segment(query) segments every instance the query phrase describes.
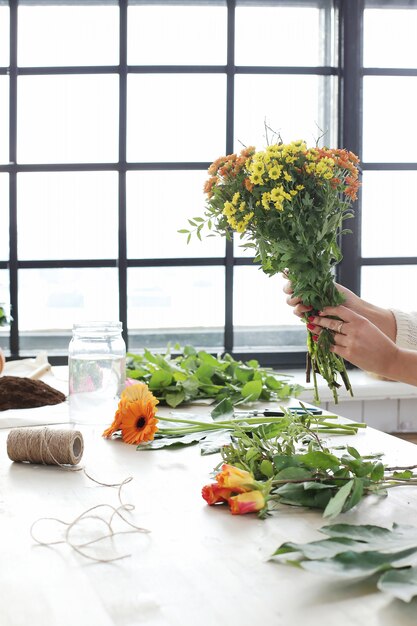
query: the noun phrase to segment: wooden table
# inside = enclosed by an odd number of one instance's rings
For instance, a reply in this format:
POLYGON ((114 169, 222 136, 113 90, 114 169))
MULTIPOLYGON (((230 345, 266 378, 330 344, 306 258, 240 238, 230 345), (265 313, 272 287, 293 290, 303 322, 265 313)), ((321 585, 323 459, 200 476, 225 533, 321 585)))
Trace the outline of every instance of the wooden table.
MULTIPOLYGON (((0 430, 0 625, 5 626, 180 626, 324 625, 404 626, 417 623, 417 601, 406 604, 378 592, 373 582, 349 583, 320 578, 314 574, 267 560, 282 541, 308 541, 320 538, 317 529, 325 523, 319 512, 283 505, 265 521, 253 515, 232 516, 227 509, 207 506, 201 496, 201 487, 210 481, 210 473, 220 459, 219 455, 202 457, 197 446, 182 449, 141 452, 122 442, 101 439, 101 426, 82 426, 86 452, 82 461, 90 475, 103 482, 116 483, 131 475, 134 479, 123 488, 123 499, 136 505, 130 519, 152 532, 117 536, 108 548, 119 554, 130 553, 131 557, 112 563, 93 563, 74 552, 66 545, 47 547, 36 545, 30 534, 31 524, 40 517, 54 517, 69 521, 91 506, 107 502, 117 507, 117 489, 96 485, 81 472, 64 471, 58 467, 11 463, 6 454, 7 427, 0 430)), ((417 490, 414 486, 391 489, 386 499, 370 497, 353 510, 339 517, 338 521, 379 524, 390 527, 393 522, 417 524, 417 490)), ((384 451, 386 462, 408 464, 417 463, 417 447, 370 428, 349 439, 362 453, 384 451)), ((46 533, 49 539, 57 535, 53 526, 46 533)), ((61 407, 59 417, 62 422, 64 409, 61 407)))

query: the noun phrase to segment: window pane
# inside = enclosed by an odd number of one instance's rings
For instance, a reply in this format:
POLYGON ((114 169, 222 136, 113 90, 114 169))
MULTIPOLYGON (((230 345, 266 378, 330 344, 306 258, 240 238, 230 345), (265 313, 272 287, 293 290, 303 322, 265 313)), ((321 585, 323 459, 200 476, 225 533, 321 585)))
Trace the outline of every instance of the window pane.
POLYGON ((417 67, 417 49, 415 43, 415 35, 417 31, 417 10, 409 5, 406 9, 366 9, 364 13, 364 67, 413 68, 417 67), (387 39, 381 33, 389 33, 389 43, 387 46, 387 39))
POLYGON ((184 333, 192 330, 195 334, 194 344, 199 345, 202 334, 223 331, 224 321, 224 267, 182 267, 165 268, 132 268, 128 270, 128 317, 129 337, 132 337, 132 345, 129 338, 129 347, 142 348, 140 334, 144 331, 144 342, 148 334, 159 335, 159 347, 166 345, 167 332, 171 332, 170 339, 175 343, 184 333))
POLYGON ((118 181, 116 172, 65 172, 61 173, 28 173, 18 174, 18 251, 20 259, 83 259, 116 258, 118 253, 118 181))
POLYGON ((196 171, 153 171, 127 173, 127 246, 129 258, 207 257, 214 256, 225 256, 225 243, 220 237, 210 238, 203 237, 201 242, 195 236, 187 245, 187 235, 178 233, 178 229, 191 228, 188 222, 189 218, 203 215, 205 203, 203 185, 208 176, 206 172, 196 171))
POLYGON ((409 286, 417 284, 417 266, 404 265, 402 266, 388 266, 362 267, 362 279, 361 296, 366 300, 381 307, 394 308, 405 311, 417 311, 417 291, 409 286))
POLYGON ((417 187, 417 171, 389 171, 377 172, 369 171, 363 173, 362 202, 362 255, 366 257, 391 256, 417 256, 417 245, 415 235, 417 231, 417 212, 415 191, 417 187))
MULTIPOLYGON (((9 179, 8 174, 0 173, 0 222, 1 226, 0 231, 0 260, 4 261, 9 259, 9 179)), ((0 296, 0 303, 1 301, 1 294, 0 296)))
POLYGON ((181 65, 226 64, 226 46, 227 12, 225 6, 178 6, 130 6, 128 13, 128 63, 132 65, 169 65, 174 64, 181 65))
POLYGON ((363 146, 363 161, 368 162, 417 162, 417 155, 415 143, 412 139, 417 135, 417 118, 415 114, 415 103, 417 99, 417 77, 385 77, 369 76, 364 78, 363 146))
POLYGON ((19 270, 19 325, 22 332, 21 348, 27 350, 35 347, 50 350, 58 348, 66 352, 73 323, 88 321, 119 320, 118 301, 118 277, 116 268, 80 269, 58 268, 60 269, 29 269, 19 270))
MULTIPOLYGON (((303 138, 310 145, 315 145, 318 138, 325 134, 319 145, 331 145, 336 136, 333 128, 335 120, 331 116, 331 111, 336 111, 335 106, 333 88, 334 84, 333 79, 315 76, 237 75, 236 79, 235 96, 235 150, 241 150, 241 142, 245 145, 255 145, 259 150, 267 145, 265 134, 264 121, 276 132, 280 133, 284 143, 303 138)), ((270 132, 270 144, 272 136, 270 132)))
POLYGON ((128 110, 127 153, 129 161, 159 162, 170 161, 212 161, 224 152, 225 132, 226 78, 222 75, 132 75, 128 77, 128 110))
MULTIPOLYGON (((8 315, 10 313, 9 300, 9 275, 7 270, 0 270, 0 304, 5 310, 8 315)), ((0 326, 0 346, 8 355, 9 347, 9 342, 10 330, 9 326, 0 326)))
POLYGON ((285 7, 281 6, 267 7, 238 6, 236 10, 236 64, 251 66, 313 66, 330 65, 334 63, 334 52, 336 47, 334 40, 334 15, 331 6, 325 9, 301 7, 285 7), (328 25, 329 31, 324 35, 324 28, 328 25))
POLYGON ((118 159, 118 77, 110 75, 58 75, 56 76, 20 76, 18 84, 18 158, 20 163, 114 162, 118 159))
POLYGON ((18 62, 20 66, 54 66, 117 65, 119 56, 119 11, 117 6, 73 6, 20 6, 18 18, 18 62))
POLYGON ((0 163, 9 163, 9 78, 6 76, 0 76, 0 149, 0 163))
POLYGON ((293 349, 300 349, 305 348, 306 336, 305 326, 294 316, 292 308, 286 304, 286 297, 282 290, 284 281, 280 274, 270 278, 257 267, 253 266, 236 266, 234 272, 234 341, 235 349, 257 348, 261 350, 266 348, 278 351, 289 346, 293 349))
POLYGON ((5 6, 0 6, 0 66, 9 66, 9 57, 10 39, 9 35, 10 31, 9 16, 9 7, 5 6))

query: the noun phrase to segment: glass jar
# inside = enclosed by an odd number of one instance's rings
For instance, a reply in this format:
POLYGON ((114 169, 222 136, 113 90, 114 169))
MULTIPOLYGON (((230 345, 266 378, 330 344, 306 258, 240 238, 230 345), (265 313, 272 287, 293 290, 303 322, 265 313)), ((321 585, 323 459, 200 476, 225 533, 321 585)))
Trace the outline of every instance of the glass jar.
POLYGON ((122 322, 89 322, 81 324, 73 324, 73 336, 70 342, 68 354, 69 376, 69 400, 71 420, 75 422, 97 423, 103 426, 110 425, 113 420, 119 397, 125 385, 126 347, 122 335, 122 322))

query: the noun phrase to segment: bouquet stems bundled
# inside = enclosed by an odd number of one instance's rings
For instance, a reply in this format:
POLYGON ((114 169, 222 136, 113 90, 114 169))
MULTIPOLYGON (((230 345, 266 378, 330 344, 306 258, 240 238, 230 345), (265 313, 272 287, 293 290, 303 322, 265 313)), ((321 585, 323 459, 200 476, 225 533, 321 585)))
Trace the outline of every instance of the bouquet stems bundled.
MULTIPOLYGON (((333 268, 342 258, 338 242, 341 235, 348 231, 342 229, 342 222, 353 215, 350 209, 358 190, 358 157, 344 149, 308 148, 302 140, 288 144, 278 143, 269 146, 263 151, 256 152, 254 147, 245 148, 239 155, 234 154, 219 158, 208 169, 210 176, 205 185, 207 203, 204 218, 198 217, 189 220, 193 230, 185 229, 179 231, 188 234, 188 242, 194 232, 201 240, 201 230, 206 226, 215 233, 230 239, 233 232, 239 233, 245 247, 254 249, 255 262, 259 262, 263 271, 270 276, 284 271, 292 283, 295 295, 301 297, 304 304, 311 306, 313 315, 324 307, 341 304, 344 298, 336 289, 333 280, 333 268)), ((338 399, 337 389, 341 386, 337 379, 340 375, 348 391, 353 394, 343 359, 329 350, 333 340, 332 332, 324 329, 316 340, 309 331, 307 337, 307 382, 313 372, 315 400, 319 402, 316 374, 322 375, 332 390, 336 403, 338 399)))

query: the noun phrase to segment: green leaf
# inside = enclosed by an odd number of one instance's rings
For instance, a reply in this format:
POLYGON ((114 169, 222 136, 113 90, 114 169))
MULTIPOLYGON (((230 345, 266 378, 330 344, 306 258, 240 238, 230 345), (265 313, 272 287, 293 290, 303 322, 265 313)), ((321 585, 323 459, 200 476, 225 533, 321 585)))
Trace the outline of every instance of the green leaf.
POLYGON ((346 501, 352 490, 354 483, 353 479, 351 480, 338 490, 338 491, 330 500, 327 505, 325 511, 324 509, 323 517, 334 517, 341 513, 346 501))
POLYGON ((393 477, 397 478, 398 479, 402 479, 407 480, 413 477, 413 472, 409 470, 405 470, 401 472, 397 471, 393 473, 393 477))
POLYGON ((374 466, 374 467, 370 475, 371 480, 377 482, 377 481, 381 481, 384 477, 384 466, 381 462, 377 462, 374 466))
POLYGON ((274 552, 272 556, 278 556, 294 552, 300 553, 304 558, 312 560, 319 560, 325 558, 331 558, 347 550, 350 550, 360 545, 359 543, 347 538, 337 538, 315 541, 304 544, 289 542, 284 543, 274 552))
POLYGON ((358 504, 362 498, 364 493, 364 484, 362 479, 358 478, 353 478, 353 487, 351 492, 343 508, 344 513, 358 504))
POLYGON ((218 453, 222 447, 230 443, 230 433, 222 431, 218 432, 214 432, 209 434, 204 438, 200 440, 200 449, 201 455, 208 455, 218 453))
POLYGON ((325 575, 332 576, 337 576, 345 578, 364 578, 372 575, 379 571, 389 570, 392 564, 400 561, 404 562, 407 557, 414 556, 417 551, 417 545, 416 547, 396 552, 385 553, 381 552, 373 551, 360 552, 348 551, 341 553, 332 558, 320 560, 305 561, 300 565, 305 569, 325 575))
POLYGON ((338 458, 330 453, 318 450, 316 451, 309 452, 303 455, 296 455, 297 461, 309 467, 318 469, 327 470, 335 470, 339 468, 340 462, 338 458))
POLYGON ((183 390, 179 390, 179 391, 171 393, 167 393, 165 396, 165 400, 168 405, 174 408, 183 402, 185 398, 185 394, 183 390))
POLYGON ((197 433, 192 433, 176 437, 177 436, 171 436, 156 438, 152 441, 141 444, 138 445, 136 449, 140 451, 159 449, 167 447, 175 447, 188 445, 193 444, 201 440, 207 436, 207 434, 211 434, 211 431, 201 431, 197 433))
POLYGON ((254 373, 253 368, 251 368, 244 366, 239 366, 235 368, 234 373, 235 378, 240 382, 244 384, 252 380, 254 373))
POLYGON ((275 491, 280 497, 281 502, 298 506, 304 506, 313 508, 324 509, 331 497, 334 486, 330 485, 325 485, 321 483, 295 483, 297 484, 287 483, 275 491))
MULTIPOLYGON (((321 533, 331 537, 344 537, 365 542, 377 541, 386 542, 389 537, 391 537, 391 532, 388 528, 371 525, 334 524, 329 526, 323 526, 320 530, 321 533)), ((417 540, 417 533, 416 535, 416 542, 417 540)))
POLYGON ((265 383, 268 388, 275 390, 279 390, 281 389, 283 385, 282 381, 279 380, 273 376, 267 376, 265 379, 265 383))
POLYGON ((253 380, 248 382, 242 387, 241 391, 242 397, 249 401, 254 401, 258 400, 261 394, 262 390, 262 380, 253 380))
POLYGON ((213 409, 210 414, 213 418, 213 419, 221 416, 222 417, 229 414, 233 414, 233 405, 231 401, 227 398, 225 398, 219 402, 213 409))
POLYGON ((353 447, 348 445, 346 448, 349 454, 353 457, 357 459, 361 458, 361 456, 359 452, 353 447))
POLYGON ((212 377, 216 370, 217 369, 213 366, 205 363, 205 364, 200 365, 197 369, 195 373, 195 376, 201 381, 207 384, 211 384, 212 382, 212 377))
POLYGON ((313 472, 308 470, 308 469, 296 466, 291 467, 286 467, 278 472, 275 476, 275 480, 307 480, 312 478, 313 472))
POLYGON ((269 461, 270 460, 264 459, 261 463, 259 467, 261 473, 268 479, 272 477, 274 472, 273 471, 273 464, 269 461))
POLYGON ((152 375, 150 379, 148 384, 151 391, 153 391, 162 387, 166 387, 170 385, 173 379, 172 374, 164 370, 156 370, 152 375))
POLYGON ((410 602, 413 597, 417 596, 417 566, 404 569, 392 569, 381 576, 377 583, 377 588, 405 602, 410 602))

